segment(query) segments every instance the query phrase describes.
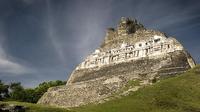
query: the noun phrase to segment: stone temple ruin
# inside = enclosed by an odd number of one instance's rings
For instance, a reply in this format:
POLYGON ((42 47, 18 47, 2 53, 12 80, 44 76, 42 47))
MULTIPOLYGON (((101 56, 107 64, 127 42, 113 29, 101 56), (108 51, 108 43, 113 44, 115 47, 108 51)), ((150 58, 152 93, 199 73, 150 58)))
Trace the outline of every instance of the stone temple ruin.
POLYGON ((73 71, 70 76, 65 86, 54 87, 49 89, 38 102, 40 104, 44 104, 62 107, 76 107, 81 105, 85 105, 89 103, 100 103, 109 100, 109 96, 119 92, 130 81, 140 81, 139 86, 133 87, 132 90, 136 90, 139 88, 152 83, 154 79, 159 80, 160 78, 164 78, 184 72, 189 69, 195 66, 195 62, 190 55, 178 41, 174 37, 169 37, 165 34, 159 31, 147 29, 135 19, 125 18, 123 16, 118 24, 116 29, 112 28, 107 29, 106 35, 104 40, 98 49, 97 49, 91 54, 81 63, 73 71))
MULTIPOLYGON (((122 17, 118 25, 117 30, 116 32, 114 28, 109 28, 107 31, 105 40, 103 44, 108 44, 108 46, 110 42, 112 44, 116 41, 122 40, 115 45, 111 46, 110 45, 108 49, 102 48, 106 46, 104 45, 104 46, 97 49, 83 61, 80 65, 76 67, 76 70, 83 69, 96 68, 108 65, 120 63, 125 62, 127 62, 131 60, 136 60, 145 57, 152 57, 161 55, 165 55, 168 53, 180 50, 184 50, 183 46, 175 39, 173 38, 169 38, 164 34, 160 32, 151 31, 145 29, 143 25, 137 22, 137 20, 128 18, 122 17), (137 34, 137 33, 138 32, 148 32, 152 35, 148 35, 149 36, 145 39, 141 39, 141 37, 138 38, 137 36, 131 34, 137 34), (133 40, 130 43, 129 39, 127 42, 127 38, 131 39, 133 40), (135 38, 135 40, 134 40, 131 38, 135 38), (151 33, 153 32, 153 35, 151 33)), ((142 35, 145 37, 142 38, 147 37, 147 35, 142 35)), ((140 37, 141 35, 138 34, 140 37)))

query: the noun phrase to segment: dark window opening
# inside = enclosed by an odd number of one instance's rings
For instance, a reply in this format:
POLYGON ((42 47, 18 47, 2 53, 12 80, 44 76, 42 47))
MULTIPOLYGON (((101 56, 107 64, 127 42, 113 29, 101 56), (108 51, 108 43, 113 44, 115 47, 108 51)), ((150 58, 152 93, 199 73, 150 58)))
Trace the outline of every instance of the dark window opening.
POLYGON ((168 48, 170 48, 170 45, 168 45, 168 48))
POLYGON ((156 43, 160 41, 160 39, 155 39, 154 42, 156 43))

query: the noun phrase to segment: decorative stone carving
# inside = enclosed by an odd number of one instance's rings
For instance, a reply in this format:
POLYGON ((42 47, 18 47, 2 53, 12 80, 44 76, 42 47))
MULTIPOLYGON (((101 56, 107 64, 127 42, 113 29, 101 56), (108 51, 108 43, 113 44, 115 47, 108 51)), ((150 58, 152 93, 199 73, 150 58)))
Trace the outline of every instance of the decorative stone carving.
POLYGON ((116 63, 126 62, 132 60, 138 59, 144 57, 159 55, 165 55, 166 53, 173 52, 177 50, 183 50, 183 46, 180 44, 174 45, 174 40, 169 38, 164 37, 162 36, 154 35, 154 36, 150 38, 147 40, 140 41, 134 44, 135 45, 130 45, 126 43, 122 43, 120 47, 114 48, 107 51, 100 51, 100 49, 95 50, 95 52, 88 56, 76 69, 85 69, 97 67, 102 67, 102 66, 111 64, 116 63))

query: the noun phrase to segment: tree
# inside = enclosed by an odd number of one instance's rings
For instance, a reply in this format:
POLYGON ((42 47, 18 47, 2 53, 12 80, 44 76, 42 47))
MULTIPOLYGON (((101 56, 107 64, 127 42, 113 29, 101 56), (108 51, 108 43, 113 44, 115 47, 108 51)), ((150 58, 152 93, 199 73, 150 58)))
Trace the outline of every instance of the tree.
MULTIPOLYGON (((50 87, 58 86, 66 84, 66 82, 64 81, 56 80, 58 81, 54 81, 44 82, 38 85, 40 86, 37 87, 32 89, 28 88, 30 89, 24 89, 22 85, 21 87, 21 83, 11 83, 9 86, 10 101, 11 100, 20 101, 27 102, 36 103, 42 96, 50 87)), ((1 82, 0 84, 0 90, 1 88, 1 82)), ((8 91, 8 88, 7 89, 8 91)))
POLYGON ((24 101, 25 97, 25 93, 24 89, 21 85, 21 83, 11 83, 9 88, 10 90, 10 98, 14 100, 20 101, 24 101))
POLYGON ((35 89, 27 89, 23 90, 25 91, 25 99, 22 101, 27 102, 36 103, 38 100, 37 93, 36 95, 35 89))
POLYGON ((8 97, 9 97, 8 90, 9 86, 4 84, 0 79, 0 101, 8 97))

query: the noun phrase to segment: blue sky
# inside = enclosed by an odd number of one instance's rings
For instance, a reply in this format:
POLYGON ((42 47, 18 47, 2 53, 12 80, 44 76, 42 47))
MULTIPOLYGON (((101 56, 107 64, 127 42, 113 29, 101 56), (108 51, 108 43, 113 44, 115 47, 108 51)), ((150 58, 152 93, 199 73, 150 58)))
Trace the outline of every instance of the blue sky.
POLYGON ((105 35, 106 28, 111 27, 116 27, 117 24, 122 16, 135 18, 143 24, 147 28, 159 30, 166 33, 169 36, 176 37, 194 58, 197 63, 200 63, 200 0, 120 0, 0 0, 0 79, 6 82, 21 82, 26 87, 33 87, 44 81, 55 80, 66 80, 72 71, 85 57, 96 49, 100 44, 102 42, 105 35))

